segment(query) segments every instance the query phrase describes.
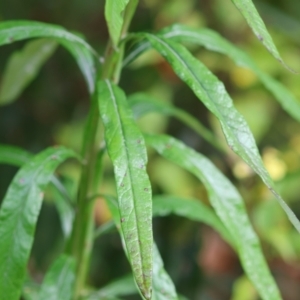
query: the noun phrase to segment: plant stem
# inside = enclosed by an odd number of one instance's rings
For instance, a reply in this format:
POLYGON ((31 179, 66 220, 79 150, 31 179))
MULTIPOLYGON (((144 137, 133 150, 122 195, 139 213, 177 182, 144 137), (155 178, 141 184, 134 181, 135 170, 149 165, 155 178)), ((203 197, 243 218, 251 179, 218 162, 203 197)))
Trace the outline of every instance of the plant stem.
MULTIPOLYGON (((94 93, 88 118, 84 133, 84 139, 82 149, 82 156, 84 159, 78 193, 77 209, 70 240, 67 245, 66 252, 75 257, 77 264, 77 268, 73 298, 74 300, 78 300, 85 283, 93 244, 94 234, 94 219, 93 215, 94 209, 94 201, 89 200, 89 196, 95 194, 99 185, 99 181, 102 175, 94 169, 97 161, 97 167, 102 172, 102 154, 99 155, 97 149, 100 142, 97 137, 97 133, 100 121, 98 107, 98 95, 96 86, 94 93)), ((105 54, 105 58, 102 71, 101 79, 109 79, 118 84, 121 71, 124 49, 124 43, 117 49, 112 46, 111 40, 109 40, 105 54)), ((124 23, 122 31, 122 38, 126 35, 129 26, 139 0, 130 0, 124 13, 124 23)))

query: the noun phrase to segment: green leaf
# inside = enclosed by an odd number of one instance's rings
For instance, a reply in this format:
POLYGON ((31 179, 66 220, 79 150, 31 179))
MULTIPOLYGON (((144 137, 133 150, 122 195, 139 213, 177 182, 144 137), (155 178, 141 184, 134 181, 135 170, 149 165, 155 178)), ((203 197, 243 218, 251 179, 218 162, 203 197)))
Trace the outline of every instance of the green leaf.
POLYGON ((73 285, 75 280, 75 261, 73 258, 63 254, 55 261, 47 273, 44 279, 39 293, 38 300, 59 300, 57 299, 71 300, 72 296, 73 289, 73 285))
POLYGON ((157 247, 155 243, 153 246, 153 260, 154 258, 153 267, 153 295, 152 300, 178 300, 178 298, 175 287, 170 277, 166 271, 165 272, 163 261, 161 257, 157 247))
MULTIPOLYGON (((190 28, 187 26, 176 24, 162 30, 159 34, 166 38, 179 42, 187 42, 200 45, 208 49, 228 56, 238 65, 249 69, 254 72, 264 85, 273 95, 287 113, 298 121, 300 122, 300 103, 294 95, 283 85, 278 81, 274 79, 266 73, 261 70, 252 59, 250 56, 225 39, 215 31, 206 28, 196 29, 190 28)), ((129 64, 143 52, 150 48, 151 44, 147 41, 143 41, 138 44, 128 55, 124 60, 124 65, 129 64)))
POLYGON ((7 104, 15 100, 35 77, 43 65, 54 52, 57 47, 57 42, 52 40, 44 39, 39 39, 27 43, 25 47, 20 51, 15 52, 10 58, 5 69, 1 84, 0 91, 0 105, 7 104))
POLYGON ((32 154, 20 148, 12 146, 0 144, 0 163, 3 163, 19 167, 20 166, 21 166, 27 162, 32 158, 32 154))
POLYGON ((146 171, 147 157, 146 149, 143 137, 133 118, 124 94, 122 90, 107 80, 105 81, 100 81, 98 85, 99 99, 99 110, 105 129, 105 139, 108 153, 114 166, 114 169, 120 214, 121 218, 121 226, 125 241, 129 259, 137 283, 142 293, 146 299, 151 299, 152 271, 152 206, 151 185, 146 171))
POLYGON ((22 290, 22 299, 27 300, 37 300, 38 295, 39 291, 40 285, 27 275, 27 276, 24 282, 22 290))
MULTIPOLYGON (((254 72, 268 90, 272 93, 283 109, 298 121, 300 122, 300 103, 290 91, 282 84, 261 70, 252 59, 252 58, 243 51, 236 47, 217 33, 211 30, 205 28, 199 29, 193 29, 183 25, 176 24, 161 31, 161 33, 164 37, 180 42, 187 42, 200 45, 212 51, 218 52, 228 56, 238 65, 249 69, 254 72)), ((144 49, 140 46, 139 51, 144 49)))
POLYGON ((191 220, 205 223, 213 228, 230 244, 234 247, 234 242, 227 229, 223 225, 220 220, 210 208, 199 201, 194 199, 187 199, 175 196, 167 195, 161 195, 153 197, 153 216, 164 216, 168 215, 172 213, 180 216, 185 217, 191 220))
POLYGON ((231 0, 239 10, 246 20, 249 25, 256 36, 260 41, 272 55, 288 69, 290 68, 285 64, 280 55, 264 23, 254 5, 251 0, 231 0))
POLYGON ((90 295, 84 298, 87 300, 93 300, 104 299, 121 296, 125 296, 135 294, 139 293, 138 292, 135 282, 134 282, 132 274, 130 274, 119 278, 105 286, 99 290, 90 294, 90 295))
POLYGON ((188 113, 183 110, 177 108, 168 104, 156 100, 146 94, 141 93, 137 93, 128 97, 128 102, 131 108, 136 119, 148 113, 152 112, 156 112, 161 113, 167 116, 172 116, 176 118, 181 121, 218 149, 222 151, 224 150, 222 144, 218 141, 216 136, 203 125, 195 118, 188 113))
POLYGON ((25 274, 27 262, 33 242, 36 224, 44 195, 43 192, 49 182, 56 167, 65 160, 72 157, 77 157, 74 152, 63 147, 56 147, 47 149, 35 156, 19 170, 9 187, 1 206, 0 215, 0 292, 0 300, 15 300, 19 299, 25 274))
POLYGON ((97 54, 91 46, 80 37, 70 32, 59 26, 35 21, 6 21, 0 23, 0 46, 3 45, 30 38, 51 38, 63 45, 75 58, 87 82, 91 94, 94 89, 94 85, 96 68, 94 64, 93 56, 97 57, 97 54))
MULTIPOLYGON (((64 185, 60 182, 58 178, 53 175, 51 179, 51 183, 53 186, 54 198, 54 202, 59 213, 59 218, 60 216, 62 231, 67 238, 70 234, 74 216, 74 209, 72 205, 74 203, 64 185)), ((4 163, 12 165, 18 167, 22 166, 34 156, 32 154, 20 148, 12 146, 2 145, 0 143, 0 163, 4 163)))
MULTIPOLYGON (((153 287, 152 300, 178 300, 178 297, 176 293, 175 287, 171 279, 163 267, 163 263, 158 250, 154 242, 153 247, 153 287)), ((125 244, 124 240, 124 236, 120 230, 121 226, 121 221, 119 211, 117 206, 117 202, 114 198, 110 196, 104 195, 104 197, 115 222, 116 226, 120 233, 123 244, 125 244)), ((125 246, 124 248, 126 255, 128 255, 125 246)))
POLYGON ((261 250, 259 241, 254 231, 248 218, 245 206, 241 197, 236 189, 224 175, 206 158, 173 138, 166 136, 155 136, 145 135, 146 142, 160 154, 167 159, 187 170, 193 174, 203 182, 208 192, 210 201, 220 219, 234 240, 241 261, 244 269, 247 274, 264 300, 272 300, 281 299, 278 289, 269 271, 261 250))
POLYGON ((120 38, 123 25, 124 22, 123 15, 125 9, 130 0, 106 0, 105 5, 105 17, 108 25, 109 33, 115 47, 117 46, 120 38))
POLYGON ((272 192, 294 226, 300 233, 300 223, 295 215, 282 198, 275 190, 274 184, 269 174, 263 164, 253 136, 243 116, 236 110, 230 97, 226 91, 223 83, 218 80, 203 64, 192 56, 183 46, 161 37, 149 34, 142 34, 148 39, 151 44, 171 65, 176 74, 193 90, 195 94, 204 104, 217 118, 220 122, 229 147, 238 155, 257 173, 272 192))

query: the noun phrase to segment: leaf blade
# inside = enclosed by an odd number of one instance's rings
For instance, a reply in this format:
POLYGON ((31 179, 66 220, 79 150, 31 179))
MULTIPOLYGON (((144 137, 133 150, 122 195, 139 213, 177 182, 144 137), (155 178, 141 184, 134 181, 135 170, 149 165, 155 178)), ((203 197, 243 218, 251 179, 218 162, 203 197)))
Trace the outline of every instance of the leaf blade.
POLYGON ((256 8, 251 0, 231 0, 241 13, 245 19, 255 35, 259 40, 272 55, 281 63, 288 69, 291 70, 285 63, 281 57, 274 43, 272 38, 267 29, 256 8))
POLYGON ((202 137, 208 142, 219 150, 224 151, 224 148, 215 135, 203 125, 202 126, 201 122, 191 115, 183 110, 179 109, 175 107, 162 102, 156 100, 146 94, 140 93, 136 93, 128 97, 128 102, 131 108, 136 119, 148 113, 153 112, 157 112, 163 114, 167 116, 171 116, 176 118, 185 124, 192 129, 202 137))
POLYGON ((110 35, 111 38, 115 47, 116 47, 118 43, 120 38, 124 20, 123 17, 123 13, 126 7, 130 0, 117 0, 119 1, 111 0, 106 0, 105 5, 105 17, 107 22, 110 35))
POLYGON ((29 41, 26 45, 22 50, 14 52, 10 58, 6 66, 2 80, 0 90, 0 105, 11 103, 13 101, 18 97, 27 86, 36 76, 42 66, 54 52, 57 48, 57 44, 54 40, 40 39, 39 40, 29 41))
POLYGON ((244 204, 241 197, 236 189, 224 175, 205 157, 171 137, 160 135, 145 135, 146 143, 155 149, 162 156, 192 173, 203 182, 208 192, 211 203, 219 217, 235 241, 239 255, 245 271, 253 282, 263 299, 270 300, 281 299, 278 289, 269 271, 261 251, 259 241, 249 221, 244 204))
POLYGON ((0 23, 0 46, 12 43, 16 41, 32 38, 50 38, 54 39, 65 47, 73 55, 87 82, 91 94, 93 92, 96 72, 96 67, 94 63, 93 56, 97 57, 97 54, 93 48, 86 42, 83 39, 59 26, 35 21, 5 21, 0 23))
POLYGON ((116 182, 121 221, 121 226, 125 241, 129 260, 131 264, 136 281, 142 293, 146 299, 151 299, 152 273, 152 211, 151 188, 150 182, 145 169, 147 161, 147 156, 143 136, 134 121, 122 90, 107 80, 98 82, 99 100, 99 107, 100 115, 104 124, 105 132, 105 139, 108 153, 113 163, 116 182))
POLYGON ((273 182, 269 174, 263 164, 253 136, 244 118, 235 108, 232 100, 226 91, 223 83, 218 80, 201 62, 196 59, 182 46, 178 44, 160 37, 149 34, 142 34, 151 44, 170 64, 177 75, 192 89, 195 94, 212 113, 216 116, 220 123, 228 144, 230 148, 246 162, 260 177, 276 198, 278 202, 287 215, 290 221, 300 234, 300 222, 292 210, 288 206, 276 190, 273 182))
POLYGON ((3 163, 19 167, 28 162, 28 160, 32 158, 32 155, 28 152, 27 151, 20 148, 8 145, 0 144, 0 163, 3 163))
MULTIPOLYGON (((164 268, 162 259, 155 243, 153 245, 153 289, 152 300, 177 300, 179 299, 177 295, 175 287, 171 279, 167 273, 164 268)), ((106 202, 113 217, 116 226, 119 232, 124 246, 124 237, 121 230, 120 231, 121 225, 119 212, 117 206, 117 201, 113 197, 105 195, 106 202)), ((126 255, 128 255, 125 246, 124 248, 126 255)))
POLYGON ((50 180, 55 169, 58 165, 66 159, 77 156, 74 152, 63 147, 48 148, 36 156, 21 168, 14 178, 10 186, 2 203, 0 214, 0 275, 1 273, 0 288, 1 292, 0 297, 1 300, 9 299, 13 300, 19 297, 25 275, 25 270, 27 261, 33 241, 35 228, 43 197, 43 191, 50 180))
POLYGON ((194 199, 188 199, 180 197, 169 195, 161 195, 153 197, 153 216, 165 216, 171 214, 171 213, 180 216, 187 218, 190 220, 195 221, 201 222, 208 225, 216 230, 230 245, 234 246, 234 242, 227 229, 223 225, 220 220, 212 210, 201 202, 194 199))
POLYGON ((161 34, 166 38, 168 38, 178 42, 189 42, 195 44, 201 45, 209 50, 224 54, 229 57, 238 65, 249 69, 254 72, 264 85, 272 94, 286 112, 300 123, 300 103, 288 89, 278 81, 274 79, 266 73, 261 70, 250 56, 240 49, 225 39, 220 35, 212 30, 206 28, 198 29, 193 29, 183 25, 175 24, 161 31, 161 34))
POLYGON ((46 299, 51 300, 55 300, 60 299, 69 300, 72 298, 73 284, 75 280, 75 260, 71 257, 63 254, 59 256, 50 268, 45 277, 41 286, 37 300, 42 300, 46 299))

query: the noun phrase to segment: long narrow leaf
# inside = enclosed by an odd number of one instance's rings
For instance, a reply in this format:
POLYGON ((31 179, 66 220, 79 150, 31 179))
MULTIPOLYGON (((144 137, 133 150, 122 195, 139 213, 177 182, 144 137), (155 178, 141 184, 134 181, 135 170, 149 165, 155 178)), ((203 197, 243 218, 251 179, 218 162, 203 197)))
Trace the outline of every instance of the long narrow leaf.
POLYGON ((70 257, 65 255, 61 255, 54 263, 49 270, 46 275, 41 286, 37 300, 59 300, 57 299, 71 300, 72 296, 73 289, 73 285, 75 280, 75 263, 74 259, 70 257))
POLYGON ((76 157, 76 154, 72 151, 62 147, 49 148, 37 155, 22 167, 16 175, 9 187, 1 206, 0 215, 0 292, 0 300, 15 300, 19 299, 25 274, 26 266, 34 238, 35 227, 43 199, 43 192, 50 180, 56 167, 65 160, 72 157, 76 157))
POLYGON ((140 131, 135 123, 124 94, 122 90, 107 80, 105 81, 100 81, 98 86, 99 96, 99 106, 100 114, 104 124, 105 130, 105 139, 108 153, 113 163, 117 189, 122 231, 125 241, 129 259, 137 283, 142 293, 146 299, 151 299, 152 271, 152 206, 151 185, 146 171, 147 155, 143 137, 140 131))
POLYGON ((234 242, 228 231, 221 222, 220 220, 210 208, 199 201, 192 199, 187 199, 169 195, 161 195, 153 197, 153 216, 164 216, 168 215, 172 213, 189 219, 195 221, 202 222, 210 226, 216 230, 221 236, 233 246, 234 246, 234 242))
MULTIPOLYGON (((58 178, 53 175, 51 178, 51 182, 53 186, 54 196, 54 202, 57 208, 61 222, 62 231, 67 238, 71 232, 71 228, 73 221, 74 214, 74 210, 72 206, 72 202, 70 195, 66 189, 59 180, 58 178)), ((29 161, 33 156, 32 154, 20 148, 12 146, 2 145, 0 143, 0 163, 3 163, 20 167, 29 161)))
POLYGON ((161 31, 161 33, 164 37, 181 42, 188 42, 200 45, 212 51, 218 52, 228 56, 238 65, 249 69, 253 71, 265 86, 274 96, 283 108, 288 113, 298 121, 300 122, 300 103, 290 91, 278 81, 274 79, 266 73, 261 70, 252 59, 251 57, 225 39, 216 32, 205 28, 199 29, 193 29, 183 25, 176 24, 161 31))
POLYGON ((211 203, 220 219, 229 232, 234 241, 244 269, 251 280, 264 300, 272 300, 281 299, 278 289, 269 271, 261 250, 259 241, 254 231, 248 218, 244 204, 242 199, 238 192, 230 182, 208 159, 182 143, 168 136, 153 136, 145 136, 146 142, 164 157, 192 173, 202 181, 208 192, 211 203))
POLYGON ((231 0, 239 10, 246 20, 248 24, 256 36, 271 54, 280 62, 287 68, 289 69, 283 61, 265 25, 253 3, 252 0, 231 0))
POLYGON ((105 5, 105 17, 107 22, 110 35, 114 45, 116 47, 120 38, 124 20, 123 17, 123 13, 126 7, 130 0, 106 0, 105 5))
POLYGON ((142 93, 138 93, 132 95, 128 97, 128 102, 131 108, 136 119, 148 113, 152 112, 156 112, 161 113, 167 116, 172 116, 183 122, 185 124, 192 129, 207 141, 218 149, 222 151, 225 149, 219 141, 218 143, 217 137, 203 125, 194 117, 185 111, 157 100, 152 99, 152 97, 142 93))
MULTIPOLYGON (((224 54, 231 58, 237 65, 248 68, 254 72, 264 85, 273 95, 285 111, 298 121, 300 122, 300 103, 290 91, 286 87, 263 71, 258 67, 252 58, 243 51, 225 39, 215 31, 206 28, 194 29, 184 25, 176 24, 162 30, 159 34, 166 38, 179 42, 187 42, 200 45, 208 49, 209 50, 224 54)), ((124 65, 129 64, 143 52, 150 48, 151 44, 147 41, 143 41, 138 44, 128 55, 124 60, 124 65)))
POLYGON ((217 117, 220 122, 229 147, 247 163, 261 178, 275 196, 282 208, 286 213, 289 219, 296 229, 300 232, 300 223, 295 215, 282 198, 275 190, 274 184, 269 174, 263 164, 260 156, 253 136, 243 116, 236 110, 230 97, 226 91, 223 83, 218 80, 203 64, 192 56, 183 46, 161 37, 149 34, 142 34, 148 39, 151 44, 170 64, 179 77, 193 90, 196 95, 213 114, 217 117))
MULTIPOLYGON (((153 287, 152 300, 178 300, 178 298, 175 287, 171 279, 168 274, 165 270, 163 264, 163 262, 159 252, 154 242, 153 247, 153 287)), ((118 208, 117 209, 117 204, 114 198, 110 196, 104 195, 105 198, 111 213, 115 222, 116 226, 119 230, 123 244, 125 244, 124 240, 124 236, 120 230, 121 226, 121 221, 118 208)), ((128 254, 125 248, 126 256, 128 254)))
POLYGON ((24 48, 20 51, 13 53, 8 62, 5 70, 2 79, 0 90, 0 105, 6 104, 11 102, 15 100, 22 92, 26 87, 36 76, 42 66, 54 52, 57 47, 57 43, 53 40, 44 39, 41 39, 28 42, 24 48))
POLYGON ((30 38, 51 38, 62 44, 75 58, 87 82, 90 92, 92 93, 94 89, 94 82, 96 70, 96 66, 94 65, 93 56, 97 56, 97 54, 90 45, 81 38, 59 26, 35 21, 6 21, 0 23, 0 46, 3 45, 13 43, 13 42, 30 38))

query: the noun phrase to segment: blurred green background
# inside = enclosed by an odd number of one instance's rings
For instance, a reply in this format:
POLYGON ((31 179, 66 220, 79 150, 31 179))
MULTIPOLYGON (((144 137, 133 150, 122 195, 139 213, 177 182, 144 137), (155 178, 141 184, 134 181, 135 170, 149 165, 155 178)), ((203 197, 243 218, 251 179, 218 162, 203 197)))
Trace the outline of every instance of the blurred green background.
MULTIPOLYGON (((18 146, 35 153, 49 146, 62 143, 79 151, 84 123, 89 107, 89 96, 84 80, 73 58, 62 48, 58 48, 54 55, 48 60, 37 77, 14 103, 0 107, 0 143, 18 146)), ((251 285, 244 276, 236 255, 211 228, 175 216, 154 219, 154 236, 162 255, 167 270, 176 284, 178 292, 191 299, 216 300, 253 300, 258 298, 251 285)), ((165 132, 178 138, 209 157, 239 189, 246 202, 251 219, 261 239, 265 254, 285 300, 299 300, 300 290, 300 239, 267 189, 246 165, 229 151, 221 153, 191 130, 173 118, 168 118, 152 113, 138 121, 142 129, 148 132, 165 132)), ((227 57, 194 47, 192 52, 207 65, 224 83, 239 110, 245 117, 255 137, 265 164, 283 196, 298 216, 300 216, 300 125, 285 113, 253 74, 247 70, 236 66, 227 57)), ((175 22, 197 27, 208 27, 215 30, 248 53, 253 58, 260 68, 281 82, 300 99, 300 77, 287 71, 267 52, 255 37, 230 0, 184 0, 145 0, 140 3, 131 27, 132 31, 156 31, 175 22)), ((31 0, 0 1, 0 20, 26 19, 59 24, 70 30, 80 32, 99 53, 103 54, 108 37, 103 11, 105 1, 31 0)), ((176 76, 163 59, 150 51, 123 71, 120 84, 127 94, 144 91, 162 101, 173 104, 189 112, 222 139, 220 128, 216 121, 185 85, 176 76)), ((300 20, 300 2, 293 0, 255 1, 282 56, 292 69, 300 72, 300 20)), ((53 203, 54 194, 48 191, 39 220, 29 267, 31 276, 39 283, 52 260, 63 247, 63 236, 58 214, 53 203)), ((130 271, 117 232, 112 232, 96 240, 91 265, 89 284, 97 288, 130 271)), ((166 193, 199 198, 208 204, 205 189, 195 178, 179 168, 150 152, 149 171, 154 193, 166 193)), ((19 42, 0 48, 0 83, 7 61, 13 52, 22 48, 27 42, 19 42)), ((8 186, 17 169, 9 166, 0 165, 0 200, 4 196, 8 186)), ((107 158, 103 182, 99 190, 108 193, 115 193, 111 166, 107 158)), ((109 220, 110 216, 103 199, 98 199, 94 218, 98 226, 109 220)), ((60 168, 66 182, 77 182, 79 174, 78 165, 67 164, 60 168)), ((139 299, 132 296, 126 299, 139 299)))

